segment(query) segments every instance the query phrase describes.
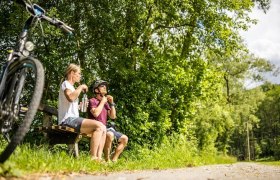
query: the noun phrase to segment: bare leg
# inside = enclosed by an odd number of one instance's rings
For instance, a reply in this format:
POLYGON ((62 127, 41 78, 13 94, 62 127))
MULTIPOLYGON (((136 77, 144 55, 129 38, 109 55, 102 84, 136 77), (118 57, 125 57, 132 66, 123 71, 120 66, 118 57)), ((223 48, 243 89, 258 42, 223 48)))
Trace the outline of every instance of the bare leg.
POLYGON ((81 126, 81 133, 90 134, 91 134, 90 147, 90 151, 92 159, 98 159, 97 153, 99 145, 101 140, 102 134, 106 129, 106 128, 102 123, 95 120, 88 119, 84 119, 84 120, 81 126))
POLYGON ((98 155, 97 151, 98 153, 98 150, 100 142, 102 135, 102 130, 101 128, 96 130, 92 133, 90 141, 90 152, 92 159, 99 159, 98 155))
POLYGON ((126 135, 122 135, 119 140, 119 143, 117 147, 113 156, 112 161, 115 162, 117 161, 119 156, 123 151, 128 142, 128 137, 126 135))
POLYGON ((108 161, 110 160, 110 155, 112 143, 114 138, 114 134, 113 133, 109 131, 110 132, 107 132, 106 136, 106 140, 104 148, 104 152, 105 160, 108 161))
POLYGON ((100 159, 102 159, 102 155, 105 142, 106 138, 106 128, 104 125, 105 129, 102 134, 98 148, 97 155, 98 159, 102 160, 100 159))

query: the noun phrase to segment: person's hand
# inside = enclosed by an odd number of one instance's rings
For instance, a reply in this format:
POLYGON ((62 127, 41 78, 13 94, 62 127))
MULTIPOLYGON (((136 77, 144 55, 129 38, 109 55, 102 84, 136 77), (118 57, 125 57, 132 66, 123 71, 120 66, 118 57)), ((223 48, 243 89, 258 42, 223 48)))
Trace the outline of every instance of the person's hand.
POLYGON ((103 101, 104 105, 108 100, 106 96, 103 96, 101 100, 102 103, 103 101))
POLYGON ((87 85, 83 84, 79 86, 84 93, 85 93, 89 90, 88 89, 87 85))
POLYGON ((111 104, 115 101, 113 101, 113 97, 111 95, 107 95, 107 99, 110 104, 111 104))

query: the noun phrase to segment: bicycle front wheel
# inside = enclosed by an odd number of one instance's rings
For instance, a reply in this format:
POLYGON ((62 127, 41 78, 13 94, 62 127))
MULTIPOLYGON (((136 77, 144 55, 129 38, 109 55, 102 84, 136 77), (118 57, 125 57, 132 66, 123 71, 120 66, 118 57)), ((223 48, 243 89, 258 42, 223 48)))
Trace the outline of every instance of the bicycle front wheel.
POLYGON ((0 130, 3 136, 0 139, 1 144, 4 144, 0 148, 0 163, 5 162, 10 156, 23 139, 28 130, 40 104, 41 99, 44 86, 44 70, 42 65, 39 60, 31 57, 27 57, 27 58, 19 61, 12 64, 8 67, 9 73, 8 73, 5 87, 4 91, 0 94, 1 102, 1 116, 2 126, 0 130))

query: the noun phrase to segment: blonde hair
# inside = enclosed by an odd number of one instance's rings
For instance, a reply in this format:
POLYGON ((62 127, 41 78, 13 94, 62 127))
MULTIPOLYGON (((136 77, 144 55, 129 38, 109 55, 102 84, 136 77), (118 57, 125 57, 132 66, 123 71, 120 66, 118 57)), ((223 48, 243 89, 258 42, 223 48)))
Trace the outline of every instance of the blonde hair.
POLYGON ((67 78, 68 74, 70 74, 73 70, 75 72, 80 71, 81 67, 80 69, 80 66, 72 63, 70 64, 69 65, 66 70, 64 76, 64 78, 67 78))
POLYGON ((80 70, 81 70, 80 66, 72 63, 70 64, 69 65, 66 70, 63 78, 61 79, 60 84, 61 85, 65 79, 66 81, 67 79, 68 73, 69 75, 72 71, 76 72, 80 70))

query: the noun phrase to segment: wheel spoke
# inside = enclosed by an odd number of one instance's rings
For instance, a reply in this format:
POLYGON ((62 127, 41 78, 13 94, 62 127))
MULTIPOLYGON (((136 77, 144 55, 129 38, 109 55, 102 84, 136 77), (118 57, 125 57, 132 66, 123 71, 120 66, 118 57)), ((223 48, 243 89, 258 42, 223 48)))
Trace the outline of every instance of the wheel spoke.
POLYGON ((37 111, 40 101, 42 94, 44 83, 44 71, 41 63, 37 60, 30 57, 20 61, 17 65, 13 65, 9 70, 7 81, 2 97, 1 118, 2 123, 1 130, 3 136, 8 142, 4 148, 0 150, 0 163, 1 163, 8 159, 17 146, 23 139, 25 135, 28 131, 32 121, 37 111))

